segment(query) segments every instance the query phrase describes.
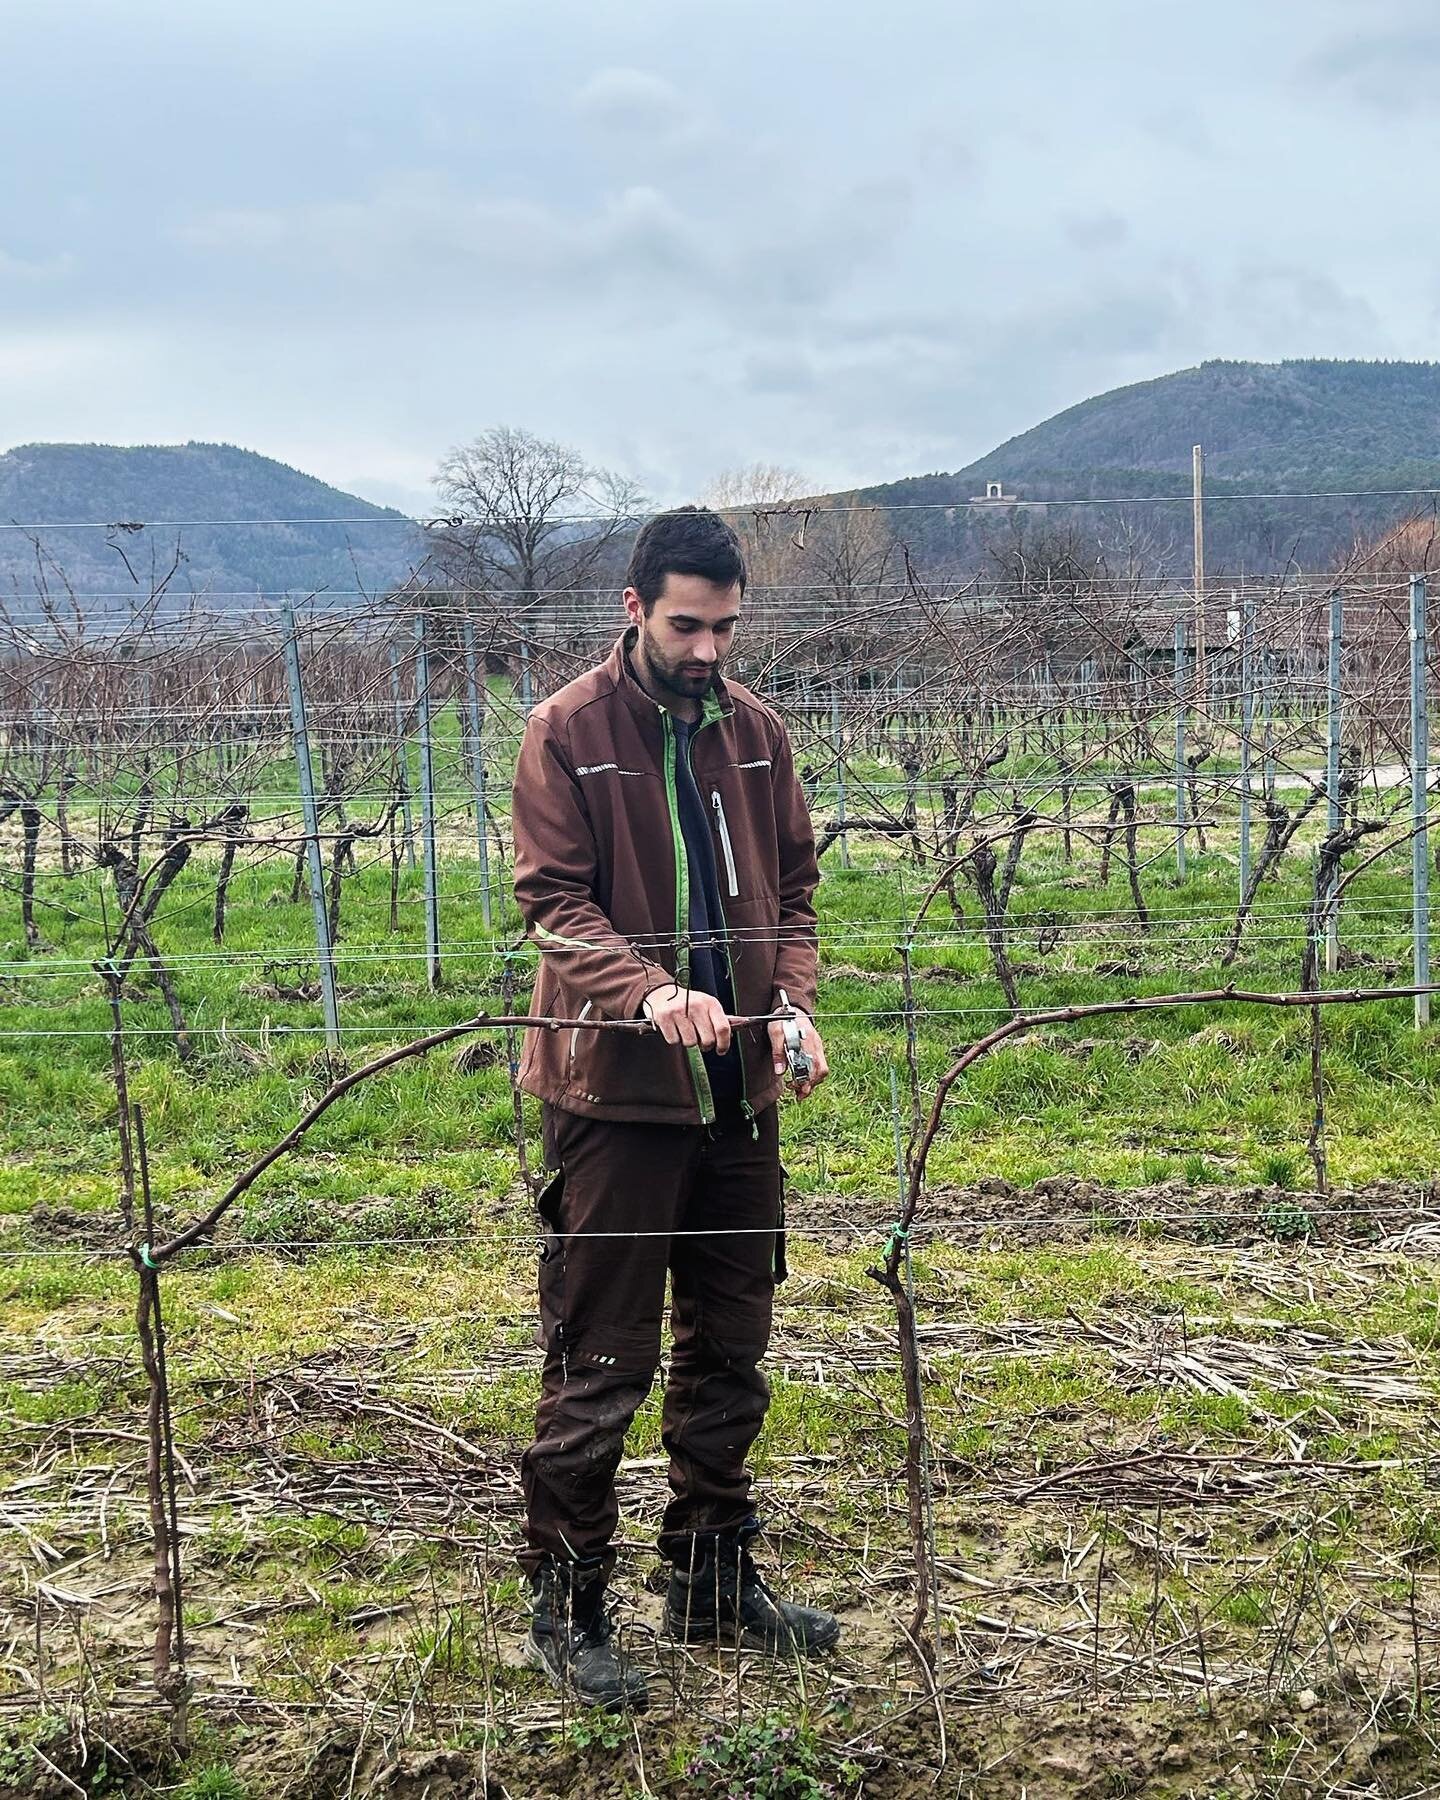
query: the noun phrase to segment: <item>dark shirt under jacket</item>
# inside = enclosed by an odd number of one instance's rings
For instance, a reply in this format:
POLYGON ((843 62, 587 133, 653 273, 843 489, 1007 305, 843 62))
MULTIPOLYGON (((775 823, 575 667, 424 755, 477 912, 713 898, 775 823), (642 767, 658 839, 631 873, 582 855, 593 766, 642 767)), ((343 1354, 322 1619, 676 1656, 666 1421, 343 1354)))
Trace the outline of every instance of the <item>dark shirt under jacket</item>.
MULTIPOLYGON (((690 766, 690 747, 694 725, 673 717, 676 740, 676 788, 689 872, 690 987, 716 997, 730 1014, 735 1010, 711 816, 690 766)), ((731 1050, 722 1057, 708 1051, 703 1055, 719 1119, 736 1112, 743 1097, 738 1045, 732 1040, 731 1050)))

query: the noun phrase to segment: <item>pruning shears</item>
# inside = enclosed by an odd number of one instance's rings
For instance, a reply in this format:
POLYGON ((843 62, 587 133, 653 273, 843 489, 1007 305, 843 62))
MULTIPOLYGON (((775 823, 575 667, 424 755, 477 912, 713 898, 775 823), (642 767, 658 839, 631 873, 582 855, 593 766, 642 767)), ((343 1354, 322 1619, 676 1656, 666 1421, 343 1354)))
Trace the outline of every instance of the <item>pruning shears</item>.
POLYGON ((803 1044, 803 1033, 784 988, 778 990, 780 1008, 787 1016, 782 1019, 784 1042, 790 1077, 797 1084, 809 1081, 814 1073, 813 1061, 803 1044))

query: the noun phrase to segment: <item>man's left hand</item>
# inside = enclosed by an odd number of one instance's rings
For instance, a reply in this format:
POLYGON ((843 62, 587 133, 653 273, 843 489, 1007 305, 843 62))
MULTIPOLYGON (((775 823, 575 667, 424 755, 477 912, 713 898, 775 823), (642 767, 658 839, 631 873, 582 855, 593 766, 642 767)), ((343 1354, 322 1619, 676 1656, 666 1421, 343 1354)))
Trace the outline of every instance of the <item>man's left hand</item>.
MULTIPOLYGON (((802 1046, 811 1059, 812 1073, 808 1079, 794 1084, 793 1090, 797 1099, 807 1098, 826 1078, 829 1072, 828 1060, 822 1040, 812 1020, 803 1011, 793 1009, 793 1022, 800 1029, 802 1046)), ((785 1044, 785 1026, 783 1021, 773 1020, 767 1026, 773 1056, 775 1072, 783 1075, 789 1067, 785 1044)))

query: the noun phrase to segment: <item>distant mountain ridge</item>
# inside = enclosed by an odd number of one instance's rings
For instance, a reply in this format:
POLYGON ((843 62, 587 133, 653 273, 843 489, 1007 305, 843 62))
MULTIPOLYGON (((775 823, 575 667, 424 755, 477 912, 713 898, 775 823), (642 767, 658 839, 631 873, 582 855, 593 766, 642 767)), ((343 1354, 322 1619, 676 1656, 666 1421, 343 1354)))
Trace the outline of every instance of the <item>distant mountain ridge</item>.
POLYGON ((1345 481, 1355 474, 1413 462, 1440 463, 1440 364, 1299 360, 1274 364, 1216 361, 1102 394, 1069 408, 1000 445, 984 462, 1002 462, 1016 477, 1078 467, 1169 470, 1189 476, 1193 443, 1203 443, 1209 473, 1242 482, 1345 481))
POLYGON ((273 459, 232 445, 192 442, 180 445, 133 446, 45 443, 22 445, 0 455, 0 522, 46 529, 0 531, 0 583, 12 601, 34 600, 38 565, 32 535, 42 544, 46 582, 52 593, 63 594, 65 582, 96 612, 146 596, 152 580, 169 570, 178 546, 182 559, 169 591, 175 597, 192 594, 212 597, 216 605, 241 609, 256 597, 385 590, 402 582, 420 551, 417 533, 401 513, 358 498, 273 459), (119 526, 142 521, 146 530, 54 529, 56 525, 92 521, 119 526), (340 520, 340 524, 243 524, 223 521, 340 520))
MULTIPOLYGON (((1200 443, 1205 453, 1207 558, 1215 572, 1282 568, 1292 558, 1304 568, 1328 567, 1354 540, 1429 504, 1425 499, 1378 494, 1376 490, 1440 488, 1440 363, 1307 360, 1273 363, 1215 361, 1092 397, 1021 433, 958 471, 917 476, 858 490, 866 502, 961 507, 995 480, 1023 500, 1173 496, 1173 504, 1113 508, 1055 507, 1046 517, 1081 522, 1087 531, 1146 530, 1178 562, 1188 558, 1192 445, 1200 443), (1295 500, 1252 496, 1344 490, 1347 497, 1295 500)), ((897 529, 928 556, 967 565, 983 560, 1000 509, 967 507, 951 520, 942 513, 897 517, 897 529)))
MULTIPOLYGON (((1147 573, 1189 570, 1191 446, 1205 449, 1207 566, 1214 576, 1333 567, 1359 537, 1372 537, 1399 518, 1433 509, 1428 497, 1380 491, 1440 489, 1440 363, 1309 360, 1274 363, 1215 361, 1094 396, 1007 440, 966 467, 860 488, 852 497, 911 509, 891 515, 896 533, 928 571, 984 568, 1004 544, 1048 525, 1065 525, 1120 558, 1138 551, 1147 573), (1024 502, 1065 501, 1052 509, 969 504, 993 480, 1024 502)), ((30 443, 0 454, 0 524, 42 525, 43 578, 57 595, 67 581, 90 611, 124 608, 170 567, 178 543, 182 560, 169 592, 240 610, 257 599, 324 591, 339 600, 399 586, 426 551, 420 533, 400 512, 358 498, 269 457, 230 445, 193 442, 169 447, 30 443), (70 521, 148 522, 142 532, 53 529, 70 521), (152 521, 314 520, 339 520, 339 524, 156 524, 152 521)), ((26 531, 0 530, 0 594, 32 606, 39 579, 35 549, 26 531)))

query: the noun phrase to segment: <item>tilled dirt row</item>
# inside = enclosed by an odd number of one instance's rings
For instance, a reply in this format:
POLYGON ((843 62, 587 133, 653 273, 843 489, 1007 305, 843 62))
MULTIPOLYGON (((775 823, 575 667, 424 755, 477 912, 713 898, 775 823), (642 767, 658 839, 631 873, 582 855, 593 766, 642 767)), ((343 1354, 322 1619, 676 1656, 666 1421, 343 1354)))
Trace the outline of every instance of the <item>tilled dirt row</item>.
MULTIPOLYGON (((1259 1186, 1196 1185, 1177 1179, 1147 1186, 1114 1187, 1064 1173, 1021 1188, 996 1175, 969 1187, 927 1187, 911 1236, 918 1242, 940 1240, 971 1248, 1081 1242, 1094 1237, 1165 1238, 1221 1247, 1279 1243, 1345 1244, 1360 1249, 1401 1249, 1417 1255, 1440 1254, 1440 1190, 1435 1183, 1389 1180, 1327 1191, 1259 1186)), ((786 1229, 840 1252, 885 1237, 894 1211, 894 1197, 877 1202, 855 1197, 800 1193, 792 1189, 786 1200, 786 1229)), ((113 1213, 41 1203, 0 1223, 0 1228, 19 1245, 114 1254, 123 1239, 113 1213)), ((477 1243, 489 1227, 523 1235, 535 1227, 534 1214, 519 1193, 476 1210, 477 1243)), ((362 1198, 336 1210, 329 1221, 337 1247, 345 1243, 347 1222, 379 1203, 362 1198)), ((243 1207, 224 1225, 216 1241, 231 1254, 247 1240, 243 1207)), ((410 1225, 416 1246, 425 1245, 423 1224, 410 1225)), ((179 1225, 162 1206, 158 1214, 162 1226, 179 1225)), ((441 1241, 453 1242, 456 1228, 448 1222, 441 1241)), ((270 1253, 299 1255, 281 1243, 270 1253)))
MULTIPOLYGON (((1323 1195, 1310 1190, 1260 1186, 1195 1186, 1178 1179, 1147 1186, 1117 1188, 1068 1174, 1043 1178, 1031 1187, 1018 1187, 1002 1177, 986 1177, 972 1187, 927 1188, 911 1235, 920 1240, 941 1239, 970 1247, 1004 1244, 1074 1243, 1095 1236, 1165 1237, 1220 1246, 1307 1242, 1410 1249, 1413 1253, 1440 1253, 1440 1194, 1433 1183, 1377 1181, 1356 1189, 1336 1188, 1323 1195)), ((884 1232, 894 1200, 877 1207, 824 1197, 792 1195, 787 1202, 787 1223, 798 1230, 826 1234, 837 1248, 855 1233, 884 1232)))

